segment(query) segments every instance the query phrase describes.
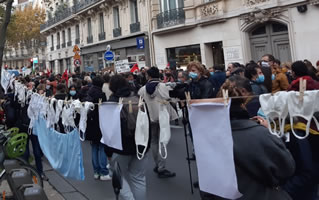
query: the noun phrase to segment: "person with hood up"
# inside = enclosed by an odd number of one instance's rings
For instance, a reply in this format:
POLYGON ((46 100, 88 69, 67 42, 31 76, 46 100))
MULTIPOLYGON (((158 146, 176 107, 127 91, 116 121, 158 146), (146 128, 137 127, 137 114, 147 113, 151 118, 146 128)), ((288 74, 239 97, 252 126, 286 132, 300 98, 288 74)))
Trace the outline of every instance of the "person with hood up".
MULTIPOLYGON (((159 73, 159 69, 155 67, 151 67, 147 72, 148 81, 145 86, 140 89, 138 93, 145 101, 148 108, 150 117, 151 125, 151 147, 155 164, 154 172, 157 173, 159 178, 164 178, 175 177, 176 175, 175 173, 170 171, 166 169, 166 164, 165 160, 159 154, 159 136, 160 132, 159 121, 160 101, 166 100, 170 100, 169 92, 169 88, 165 84, 160 82, 159 78, 160 74, 159 73)), ((177 119, 177 114, 170 104, 168 103, 167 108, 170 115, 170 120, 174 120, 177 119)))

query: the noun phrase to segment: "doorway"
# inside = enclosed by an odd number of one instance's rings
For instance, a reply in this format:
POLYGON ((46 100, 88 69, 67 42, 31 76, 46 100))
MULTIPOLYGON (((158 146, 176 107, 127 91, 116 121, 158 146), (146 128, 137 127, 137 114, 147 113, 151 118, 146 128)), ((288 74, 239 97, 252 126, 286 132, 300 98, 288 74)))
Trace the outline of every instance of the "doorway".
POLYGON ((284 24, 276 22, 270 22, 258 26, 253 29, 249 34, 251 47, 252 59, 257 62, 263 55, 267 54, 271 54, 273 55, 282 62, 291 62, 291 51, 290 47, 289 38, 288 27, 284 24))

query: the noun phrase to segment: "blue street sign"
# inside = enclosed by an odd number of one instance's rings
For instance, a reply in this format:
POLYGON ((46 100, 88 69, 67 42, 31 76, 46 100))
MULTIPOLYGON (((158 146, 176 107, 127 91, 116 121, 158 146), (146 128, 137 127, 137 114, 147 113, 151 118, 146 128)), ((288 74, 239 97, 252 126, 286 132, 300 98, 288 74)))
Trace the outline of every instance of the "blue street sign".
POLYGON ((114 53, 111 51, 106 51, 104 55, 104 59, 108 61, 110 61, 114 59, 114 53))
POLYGON ((145 47, 144 42, 144 38, 142 37, 138 38, 136 38, 137 44, 137 49, 144 49, 145 47))

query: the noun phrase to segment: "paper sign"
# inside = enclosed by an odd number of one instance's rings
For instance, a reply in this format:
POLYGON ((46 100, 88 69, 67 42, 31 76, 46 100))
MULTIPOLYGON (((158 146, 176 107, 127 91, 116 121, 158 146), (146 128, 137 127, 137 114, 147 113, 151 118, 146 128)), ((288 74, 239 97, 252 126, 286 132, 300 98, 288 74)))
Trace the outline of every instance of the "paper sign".
POLYGON ((130 68, 128 60, 119 60, 121 61, 116 61, 115 64, 115 66, 117 73, 123 73, 130 72, 130 68))

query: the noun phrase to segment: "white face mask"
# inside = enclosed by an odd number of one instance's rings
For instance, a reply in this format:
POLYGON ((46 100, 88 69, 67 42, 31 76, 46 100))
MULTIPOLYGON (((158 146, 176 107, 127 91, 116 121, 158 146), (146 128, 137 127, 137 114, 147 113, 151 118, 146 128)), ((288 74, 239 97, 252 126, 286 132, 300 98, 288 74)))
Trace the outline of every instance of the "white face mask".
POLYGON ((269 128, 270 133, 279 137, 282 137, 284 134, 285 121, 288 115, 288 107, 287 103, 288 93, 286 92, 278 92, 274 94, 265 94, 260 96, 260 103, 263 111, 269 124, 268 128, 269 128), (279 122, 279 130, 277 130, 277 125, 275 121, 277 118, 279 122), (273 130, 270 125, 271 123, 275 126, 274 127, 273 130))
POLYGON ((162 158, 165 159, 167 158, 167 145, 169 141, 171 136, 170 123, 170 116, 167 107, 167 105, 162 104, 160 105, 159 118, 160 133, 159 144, 159 153, 162 158), (162 153, 162 147, 164 150, 164 156, 162 153))
MULTIPOLYGON (((309 135, 311 120, 312 122, 314 111, 315 113, 317 109, 318 110, 317 106, 317 102, 319 99, 319 92, 317 91, 305 91, 302 103, 299 99, 299 92, 297 92, 291 91, 293 92, 289 92, 288 103, 288 107, 290 116, 290 120, 292 132, 295 136, 296 138, 300 139, 304 139, 309 135), (307 121, 306 128, 306 132, 304 136, 300 136, 296 134, 293 127, 294 117, 299 117, 304 119, 307 121)), ((317 123, 317 127, 318 125, 317 120, 314 121, 317 123)))
POLYGON ((143 103, 144 113, 141 109, 142 104, 139 109, 136 122, 135 137, 136 149, 137 153, 137 157, 139 160, 143 159, 147 149, 149 138, 149 119, 146 110, 145 103, 143 103), (139 146, 141 146, 144 148, 142 153, 139 152, 139 146))

